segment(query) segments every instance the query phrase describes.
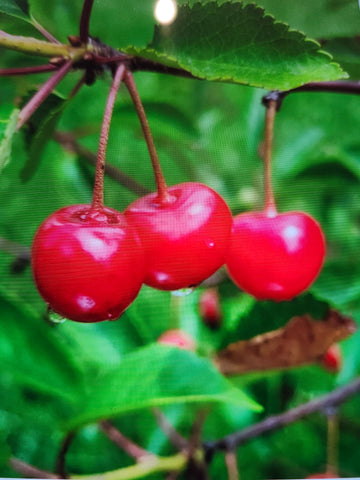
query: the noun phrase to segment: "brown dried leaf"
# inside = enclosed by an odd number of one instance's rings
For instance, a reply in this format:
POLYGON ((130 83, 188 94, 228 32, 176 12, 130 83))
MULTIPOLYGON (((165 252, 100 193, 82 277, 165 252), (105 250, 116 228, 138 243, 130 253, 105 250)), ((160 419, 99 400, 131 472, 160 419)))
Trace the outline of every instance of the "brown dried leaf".
POLYGON ((334 310, 329 310, 322 320, 315 320, 309 315, 293 317, 283 328, 262 334, 245 341, 239 341, 230 345, 216 355, 215 362, 220 371, 226 375, 234 375, 247 372, 286 368, 317 362, 332 344, 348 337, 356 330, 356 323, 350 318, 342 315, 334 310))

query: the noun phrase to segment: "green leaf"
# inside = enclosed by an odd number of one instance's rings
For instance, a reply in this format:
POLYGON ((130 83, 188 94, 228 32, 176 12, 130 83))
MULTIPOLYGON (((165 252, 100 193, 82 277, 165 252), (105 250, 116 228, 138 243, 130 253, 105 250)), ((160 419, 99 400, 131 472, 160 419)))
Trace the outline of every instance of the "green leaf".
POLYGON ((191 7, 187 5, 179 6, 177 19, 169 26, 156 26, 153 39, 146 49, 138 49, 130 47, 125 51, 173 67, 182 68, 196 77, 209 80, 237 83, 270 89, 287 90, 311 81, 334 80, 346 76, 339 66, 331 61, 331 57, 320 49, 318 43, 305 37, 302 33, 292 30, 284 23, 276 22, 272 16, 265 14, 264 10, 254 5, 244 5, 238 2, 225 2, 221 4, 210 2, 205 4, 196 3, 191 7))
POLYGON ((7 335, 2 335, 0 346, 0 361, 2 368, 10 375, 14 377, 19 384, 31 386, 38 391, 65 397, 73 396, 81 379, 80 370, 73 361, 70 349, 62 343, 61 338, 57 337, 56 332, 41 318, 36 317, 28 308, 19 309, 7 300, 0 290, 0 307, 1 311, 0 328, 7 335))
POLYGON ((21 177, 23 181, 29 181, 37 169, 41 160, 46 144, 50 140, 53 133, 67 103, 66 99, 58 95, 53 93, 45 100, 23 128, 28 158, 26 164, 21 173, 21 177))
POLYGON ((16 131, 17 120, 19 112, 19 110, 9 106, 9 108, 2 108, 0 116, 0 172, 6 166, 10 159, 11 153, 12 143, 13 137, 16 131), (10 110, 10 117, 8 111, 10 110))
POLYGON ((0 12, 16 18, 18 18, 30 22, 31 20, 29 14, 29 4, 27 0, 0 0, 0 12))
POLYGON ((193 353, 176 348, 153 344, 127 355, 118 367, 97 378, 89 388, 87 393, 78 406, 78 414, 71 419, 66 427, 71 429, 106 418, 112 417, 145 408, 178 403, 200 403, 204 404, 219 403, 229 403, 241 408, 245 408, 261 412, 261 407, 223 377, 212 364, 209 360, 199 357, 193 353))

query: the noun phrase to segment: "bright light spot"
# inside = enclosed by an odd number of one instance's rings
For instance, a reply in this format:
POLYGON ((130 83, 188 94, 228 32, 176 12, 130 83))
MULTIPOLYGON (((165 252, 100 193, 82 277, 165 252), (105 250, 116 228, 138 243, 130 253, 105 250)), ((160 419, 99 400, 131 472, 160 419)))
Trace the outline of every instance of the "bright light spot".
POLYGON ((175 20, 177 13, 177 6, 175 0, 158 0, 155 6, 154 15, 157 21, 162 24, 167 25, 171 24, 175 20))
POLYGON ((95 305, 95 300, 90 297, 81 295, 80 294, 77 298, 77 303, 83 310, 88 311, 92 309, 95 305))
POLYGON ((287 248, 290 253, 295 252, 300 248, 302 239, 301 230, 297 227, 293 225, 289 225, 283 230, 282 234, 287 246, 287 248))
POLYGON ((199 204, 193 204, 189 209, 188 211, 189 215, 196 216, 201 214, 204 212, 204 208, 203 205, 199 204))

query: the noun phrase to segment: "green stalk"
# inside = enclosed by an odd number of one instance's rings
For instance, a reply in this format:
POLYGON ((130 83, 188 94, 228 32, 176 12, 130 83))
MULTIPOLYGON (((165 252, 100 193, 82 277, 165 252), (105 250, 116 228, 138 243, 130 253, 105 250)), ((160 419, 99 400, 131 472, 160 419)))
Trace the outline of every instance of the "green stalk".
POLYGON ((0 47, 2 47, 17 51, 21 53, 52 58, 53 57, 60 57, 69 60, 76 61, 81 59, 87 50, 86 47, 74 47, 67 45, 52 43, 30 37, 12 35, 0 30, 0 47))
POLYGON ((160 457, 153 455, 151 455, 145 458, 140 462, 135 465, 99 474, 91 475, 71 476, 70 478, 75 480, 132 480, 146 477, 148 475, 160 472, 171 472, 173 471, 178 472, 184 469, 188 460, 187 455, 183 453, 179 453, 169 457, 160 457))

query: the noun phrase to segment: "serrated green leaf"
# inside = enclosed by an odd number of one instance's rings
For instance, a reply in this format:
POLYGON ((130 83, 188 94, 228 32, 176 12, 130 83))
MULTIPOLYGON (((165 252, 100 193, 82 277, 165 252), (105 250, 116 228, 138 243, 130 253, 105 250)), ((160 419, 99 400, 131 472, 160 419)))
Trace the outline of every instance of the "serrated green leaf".
POLYGON ((21 177, 23 181, 28 181, 36 171, 41 160, 44 149, 47 143, 51 138, 53 133, 67 103, 67 100, 53 93, 45 100, 23 128, 27 150, 28 159, 21 173, 21 177))
POLYGON ((0 172, 6 166, 10 159, 11 154, 12 142, 13 137, 16 131, 16 127, 19 110, 9 106, 9 109, 2 109, 0 119, 0 172), (11 112, 10 116, 8 116, 7 110, 10 110, 11 112))
POLYGON ((156 26, 153 39, 146 49, 127 48, 126 52, 174 67, 182 68, 196 77, 209 80, 237 83, 270 89, 287 90, 311 81, 334 80, 346 76, 339 66, 331 61, 331 57, 321 50, 319 44, 307 38, 301 33, 290 29, 286 24, 276 21, 272 16, 265 14, 264 10, 254 5, 244 5, 239 2, 225 2, 221 4, 210 2, 205 4, 195 3, 192 7, 185 5, 179 7, 176 20, 169 26, 156 26))
POLYGON ((200 403, 204 404, 219 403, 229 403, 241 408, 261 411, 261 407, 233 385, 221 375, 209 360, 199 357, 191 352, 161 345, 154 344, 137 350, 126 356, 119 366, 98 378, 89 388, 85 398, 81 398, 81 403, 78 407, 78 414, 71 419, 66 427, 71 429, 106 418, 112 417, 145 408, 178 403, 200 403))
POLYGON ((18 18, 30 22, 31 20, 29 14, 29 4, 27 0, 0 0, 0 12, 16 18, 18 18))

